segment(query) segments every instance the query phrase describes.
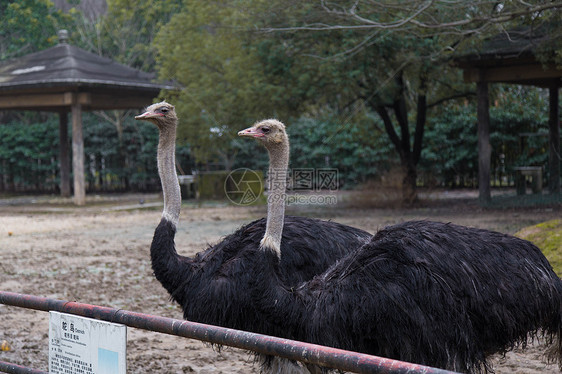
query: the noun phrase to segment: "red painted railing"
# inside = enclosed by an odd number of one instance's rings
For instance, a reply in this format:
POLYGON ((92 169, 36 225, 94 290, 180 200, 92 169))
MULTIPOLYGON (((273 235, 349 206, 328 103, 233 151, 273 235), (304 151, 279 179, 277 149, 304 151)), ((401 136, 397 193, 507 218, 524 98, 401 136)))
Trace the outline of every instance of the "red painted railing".
MULTIPOLYGON (((400 374, 410 373, 443 374, 451 374, 452 372, 440 369, 358 353, 312 344, 210 325, 111 308, 74 302, 52 299, 30 295, 0 291, 0 304, 2 304, 43 311, 55 311, 122 324, 136 328, 195 339, 215 344, 226 345, 269 355, 273 355, 340 370, 361 373, 400 374)), ((12 364, 0 362, 0 370, 10 373, 43 373, 39 371, 18 371, 20 367, 12 364), (3 364, 15 366, 14 372, 4 368, 3 364)), ((33 370, 27 368, 21 370, 33 370)))
POLYGON ((49 373, 42 371, 33 369, 19 365, 2 361, 0 361, 0 372, 14 374, 49 374, 49 373))

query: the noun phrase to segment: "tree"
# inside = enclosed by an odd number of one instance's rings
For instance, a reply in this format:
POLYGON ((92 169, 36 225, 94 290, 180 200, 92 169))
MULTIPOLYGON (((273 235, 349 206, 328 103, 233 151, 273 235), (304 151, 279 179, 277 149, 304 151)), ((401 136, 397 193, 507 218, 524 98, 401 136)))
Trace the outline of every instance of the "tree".
POLYGON ((260 29, 271 37, 283 42, 292 53, 316 57, 317 65, 326 65, 326 61, 332 63, 327 76, 340 77, 332 90, 325 91, 323 95, 330 104, 343 101, 351 102, 379 114, 390 139, 400 157, 403 170, 403 199, 407 204, 416 201, 417 166, 420 160, 428 111, 449 100, 473 94, 471 88, 461 84, 460 72, 449 67, 454 52, 474 50, 486 36, 505 31, 516 25, 548 26, 554 29, 552 43, 559 43, 560 23, 552 21, 559 18, 560 1, 542 1, 534 5, 519 1, 428 1, 424 0, 398 1, 328 1, 321 0, 296 12, 292 1, 279 1, 262 13, 260 29))
POLYGON ((51 1, 47 0, 9 0, 0 2, 0 52, 0 60, 15 58, 25 54, 31 53, 54 45, 57 41, 57 30, 64 27, 69 22, 69 18, 60 11, 56 9, 51 1))
POLYGON ((238 148, 232 145, 237 141, 236 132, 259 119, 272 116, 284 116, 286 105, 277 105, 285 95, 284 87, 267 80, 262 63, 259 58, 259 47, 251 43, 247 14, 243 8, 238 9, 226 2, 218 1, 201 2, 197 1, 186 1, 183 7, 159 33, 153 44, 158 51, 158 65, 160 78, 177 80, 184 88, 175 102, 180 119, 179 139, 190 143, 197 161, 210 169, 214 165, 227 169, 232 167, 238 148))
POLYGON ((153 42, 159 30, 168 23, 171 17, 180 10, 182 1, 178 0, 149 1, 145 2, 133 0, 108 0, 108 9, 106 14, 97 21, 96 26, 99 30, 99 47, 101 54, 132 67, 146 71, 154 71, 157 49, 153 42))

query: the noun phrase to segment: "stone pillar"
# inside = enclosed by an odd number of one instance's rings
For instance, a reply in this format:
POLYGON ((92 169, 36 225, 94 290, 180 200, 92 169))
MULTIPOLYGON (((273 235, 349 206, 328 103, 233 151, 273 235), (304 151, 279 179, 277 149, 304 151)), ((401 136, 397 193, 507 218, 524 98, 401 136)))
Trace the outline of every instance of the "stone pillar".
POLYGON ((82 125, 82 118, 81 116, 82 110, 81 106, 78 102, 76 96, 71 107, 72 119, 72 140, 73 158, 72 156, 73 163, 74 185, 74 204, 80 206, 85 205, 85 184, 84 161, 84 149, 82 125))

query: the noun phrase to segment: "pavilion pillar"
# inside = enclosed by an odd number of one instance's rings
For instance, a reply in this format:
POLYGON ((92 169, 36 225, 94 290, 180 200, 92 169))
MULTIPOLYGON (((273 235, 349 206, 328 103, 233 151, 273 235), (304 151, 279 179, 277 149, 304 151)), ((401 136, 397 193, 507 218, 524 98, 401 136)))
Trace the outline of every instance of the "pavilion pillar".
POLYGON ((552 194, 560 194, 560 164, 561 160, 560 145, 560 127, 559 94, 557 85, 549 88, 549 150, 550 148, 549 157, 549 192, 552 194))
POLYGON ((75 205, 85 205, 85 184, 84 161, 84 147, 82 125, 82 110, 81 105, 75 98, 71 107, 72 119, 72 140, 73 158, 72 156, 73 163, 74 185, 74 201, 75 205))
POLYGON ((479 196, 479 201, 481 205, 488 205, 491 201, 490 178, 491 148, 490 141, 489 126, 490 122, 489 117, 489 107, 488 82, 481 80, 477 81, 477 98, 478 102, 477 106, 478 136, 478 174, 479 196))
POLYGON ((68 136, 68 111, 60 111, 59 114, 59 150, 60 172, 60 181, 61 197, 70 197, 71 193, 70 184, 70 166, 68 136))

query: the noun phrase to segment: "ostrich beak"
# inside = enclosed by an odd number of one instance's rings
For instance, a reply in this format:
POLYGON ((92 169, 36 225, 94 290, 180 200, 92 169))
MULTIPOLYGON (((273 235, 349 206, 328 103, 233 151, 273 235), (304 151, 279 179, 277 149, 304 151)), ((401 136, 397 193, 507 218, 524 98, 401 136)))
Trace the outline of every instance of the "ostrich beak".
POLYGON ((259 133, 255 127, 251 127, 246 129, 245 129, 238 132, 238 136, 245 137, 253 137, 255 138, 264 136, 263 133, 259 133))
POLYGON ((162 116, 162 114, 151 112, 153 111, 147 111, 134 117, 137 120, 145 120, 162 116))

